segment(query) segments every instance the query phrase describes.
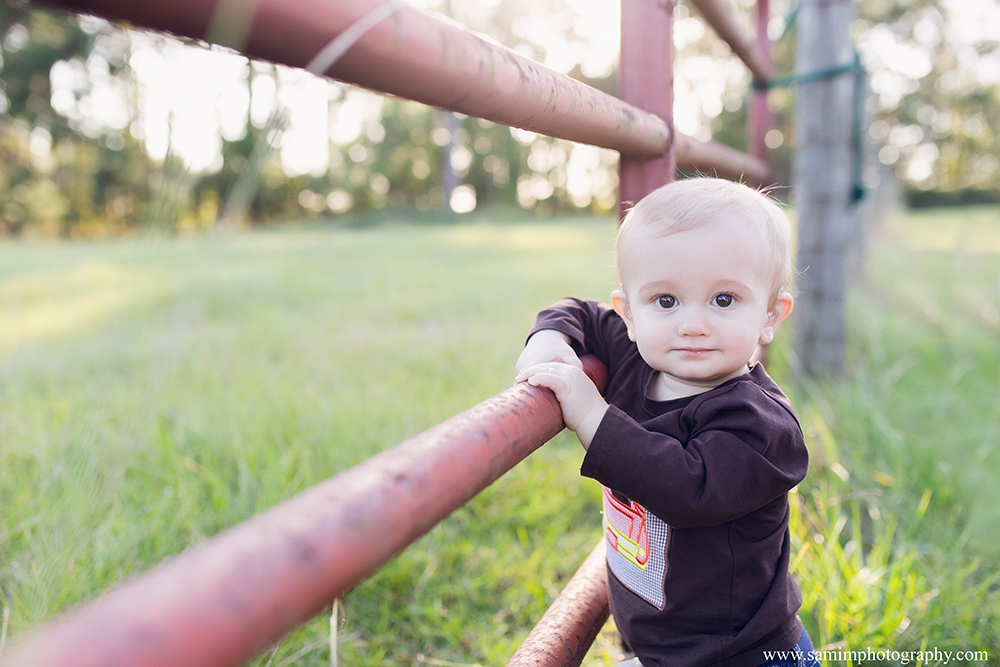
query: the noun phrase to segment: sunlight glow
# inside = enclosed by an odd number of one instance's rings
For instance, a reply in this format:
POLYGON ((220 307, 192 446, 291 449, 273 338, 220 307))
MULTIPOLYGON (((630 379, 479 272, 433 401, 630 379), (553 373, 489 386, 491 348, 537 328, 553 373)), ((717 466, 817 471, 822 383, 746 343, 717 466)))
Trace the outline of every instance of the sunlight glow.
POLYGON ((279 102, 290 112, 289 125, 282 139, 280 155, 283 169, 288 175, 322 175, 329 168, 328 129, 328 91, 330 85, 327 81, 297 70, 279 69, 280 81, 279 102))
POLYGON ((221 165, 221 136, 239 136, 233 125, 246 123, 246 91, 247 59, 234 53, 188 46, 151 35, 133 34, 134 46, 131 62, 139 84, 139 115, 132 133, 146 142, 147 151, 155 159, 164 159, 168 152, 180 156, 193 172, 218 169, 221 165), (238 111, 238 101, 244 101, 242 110, 238 111))
POLYGON ((139 268, 133 270, 101 263, 87 263, 63 272, 28 274, 3 280, 0 284, 0 319, 5 323, 0 329, 0 354, 8 354, 20 347, 49 336, 81 330, 98 325, 101 320, 132 304, 150 300, 162 295, 166 288, 149 271, 139 268))
POLYGON ((462 185, 455 188, 449 203, 451 210, 457 213, 468 213, 474 210, 477 205, 477 198, 475 189, 470 185, 462 185))

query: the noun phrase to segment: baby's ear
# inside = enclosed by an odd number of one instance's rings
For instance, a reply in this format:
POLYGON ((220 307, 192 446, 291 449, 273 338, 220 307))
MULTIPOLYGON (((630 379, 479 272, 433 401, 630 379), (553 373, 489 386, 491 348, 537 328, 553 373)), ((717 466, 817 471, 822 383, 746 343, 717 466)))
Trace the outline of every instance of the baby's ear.
POLYGON ((622 289, 618 288, 611 293, 611 299, 612 305, 617 314, 622 318, 626 326, 629 339, 634 342, 635 340, 633 324, 629 301, 622 289))
POLYGON ((775 332, 779 324, 791 314, 794 306, 794 301, 792 295, 786 292, 781 292, 776 302, 768 312, 768 317, 762 329, 759 341, 762 344, 769 344, 773 340, 775 332))

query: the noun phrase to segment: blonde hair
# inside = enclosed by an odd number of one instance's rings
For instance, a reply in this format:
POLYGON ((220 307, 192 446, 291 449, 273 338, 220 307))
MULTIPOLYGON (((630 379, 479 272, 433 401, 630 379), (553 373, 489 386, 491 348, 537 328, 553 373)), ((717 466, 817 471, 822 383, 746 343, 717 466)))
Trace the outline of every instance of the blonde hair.
POLYGON ((640 200, 628 213, 619 227, 616 241, 614 276, 617 284, 621 285, 634 230, 652 227, 661 236, 696 228, 713 220, 727 217, 741 219, 754 226, 757 232, 766 242, 767 254, 760 259, 770 267, 773 284, 771 299, 773 304, 791 279, 793 271, 790 246, 791 224, 776 203, 768 196, 745 185, 717 178, 693 178, 674 182, 660 187, 640 200))

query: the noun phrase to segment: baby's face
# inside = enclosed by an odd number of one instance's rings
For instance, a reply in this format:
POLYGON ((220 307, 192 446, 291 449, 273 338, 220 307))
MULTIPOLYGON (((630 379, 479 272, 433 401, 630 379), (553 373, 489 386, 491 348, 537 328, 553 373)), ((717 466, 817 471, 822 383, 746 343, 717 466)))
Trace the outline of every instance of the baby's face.
POLYGON ((622 268, 623 288, 628 301, 625 322, 643 358, 651 367, 696 390, 706 390, 744 373, 758 342, 770 343, 776 323, 769 315, 773 285, 764 247, 764 240, 753 235, 753 226, 740 221, 717 220, 693 229, 660 236, 650 227, 636 229, 622 268))

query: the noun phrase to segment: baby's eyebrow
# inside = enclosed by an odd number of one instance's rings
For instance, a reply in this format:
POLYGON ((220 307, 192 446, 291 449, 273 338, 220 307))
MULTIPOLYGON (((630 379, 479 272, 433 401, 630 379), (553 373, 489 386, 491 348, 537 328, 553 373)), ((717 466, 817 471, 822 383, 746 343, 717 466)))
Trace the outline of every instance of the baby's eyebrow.
MULTIPOLYGON (((641 285, 637 291, 637 293, 640 297, 654 294, 667 293, 671 293, 677 291, 677 287, 671 280, 655 280, 641 285)), ((737 279, 730 279, 726 278, 715 282, 711 284, 711 291, 727 291, 752 292, 752 288, 744 282, 737 279)))
POLYGON ((739 291, 752 291, 752 288, 742 281, 736 280, 728 280, 719 281, 715 286, 718 289, 727 289, 739 291))
POLYGON ((669 280, 657 280, 642 284, 636 292, 640 295, 646 295, 652 293, 670 292, 675 290, 676 286, 669 280))

